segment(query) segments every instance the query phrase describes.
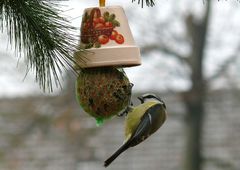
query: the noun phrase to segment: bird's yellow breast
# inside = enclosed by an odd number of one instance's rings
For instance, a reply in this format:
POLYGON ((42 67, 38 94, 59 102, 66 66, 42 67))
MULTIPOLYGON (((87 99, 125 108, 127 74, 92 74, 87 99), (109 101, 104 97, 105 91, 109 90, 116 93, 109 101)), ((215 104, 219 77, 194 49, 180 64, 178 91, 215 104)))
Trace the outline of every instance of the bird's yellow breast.
POLYGON ((129 112, 126 118, 125 125, 125 141, 129 139, 134 132, 140 122, 142 116, 143 116, 147 109, 148 109, 154 105, 158 103, 159 102, 154 101, 150 101, 139 105, 138 106, 133 108, 133 110, 129 112))

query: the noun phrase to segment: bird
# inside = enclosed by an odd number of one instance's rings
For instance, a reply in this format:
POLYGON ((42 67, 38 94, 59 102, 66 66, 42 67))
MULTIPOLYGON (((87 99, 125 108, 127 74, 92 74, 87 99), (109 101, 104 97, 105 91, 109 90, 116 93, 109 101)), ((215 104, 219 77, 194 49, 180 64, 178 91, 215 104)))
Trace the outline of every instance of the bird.
POLYGON ((106 167, 110 165, 119 155, 131 147, 133 147, 141 143, 142 142, 159 129, 165 121, 167 116, 166 106, 162 99, 157 96, 154 94, 145 94, 137 98, 140 100, 141 104, 135 107, 129 106, 127 114, 125 120, 125 140, 122 146, 114 153, 104 162, 104 167, 106 167))

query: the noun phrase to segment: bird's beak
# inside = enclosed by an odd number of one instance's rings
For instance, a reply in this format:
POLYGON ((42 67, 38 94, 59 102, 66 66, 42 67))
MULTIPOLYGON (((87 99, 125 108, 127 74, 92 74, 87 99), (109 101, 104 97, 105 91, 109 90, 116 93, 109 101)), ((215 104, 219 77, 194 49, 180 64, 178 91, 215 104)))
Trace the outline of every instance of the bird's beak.
POLYGON ((140 99, 141 104, 144 103, 143 97, 138 97, 139 101, 140 99))

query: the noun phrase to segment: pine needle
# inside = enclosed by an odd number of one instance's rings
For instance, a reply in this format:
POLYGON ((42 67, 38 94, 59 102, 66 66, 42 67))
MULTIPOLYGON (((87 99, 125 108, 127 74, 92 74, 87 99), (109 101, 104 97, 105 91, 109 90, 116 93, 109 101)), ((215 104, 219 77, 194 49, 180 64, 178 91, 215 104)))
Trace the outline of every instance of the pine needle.
MULTIPOLYGON (((140 3, 143 9, 144 5, 144 1, 145 2, 147 6, 153 7, 155 4, 155 0, 137 0, 138 2, 139 5, 140 3)), ((136 0, 132 0, 132 2, 135 2, 136 0)))
POLYGON ((9 39, 11 45, 14 45, 16 51, 19 57, 23 54, 28 68, 34 72, 36 80, 44 91, 48 90, 49 92, 53 92, 53 83, 55 83, 57 87, 61 86, 59 76, 62 75, 62 70, 70 68, 74 70, 74 64, 73 53, 76 49, 77 45, 77 37, 71 33, 75 30, 66 19, 60 16, 61 10, 59 10, 59 5, 56 1, 50 0, 0 0, 0 29, 6 29, 9 39))

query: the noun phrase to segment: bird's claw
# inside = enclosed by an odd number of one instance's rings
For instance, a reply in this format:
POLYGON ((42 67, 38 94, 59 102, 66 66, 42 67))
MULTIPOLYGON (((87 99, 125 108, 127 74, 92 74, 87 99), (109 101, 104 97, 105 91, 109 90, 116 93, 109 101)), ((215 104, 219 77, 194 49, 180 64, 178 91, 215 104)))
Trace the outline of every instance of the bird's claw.
MULTIPOLYGON (((129 100, 129 103, 125 110, 122 111, 116 116, 121 117, 125 115, 125 117, 128 113, 129 112, 133 109, 132 108, 131 106, 133 106, 133 104, 131 100, 129 100)), ((132 88, 134 85, 135 84, 131 83, 129 84, 131 89, 132 89, 132 88)), ((130 95, 131 97, 131 92, 130 95)))
POLYGON ((116 116, 121 117, 125 115, 126 116, 131 110, 132 112, 132 107, 131 106, 133 106, 133 103, 131 102, 130 106, 125 107, 127 108, 121 112, 116 116))

